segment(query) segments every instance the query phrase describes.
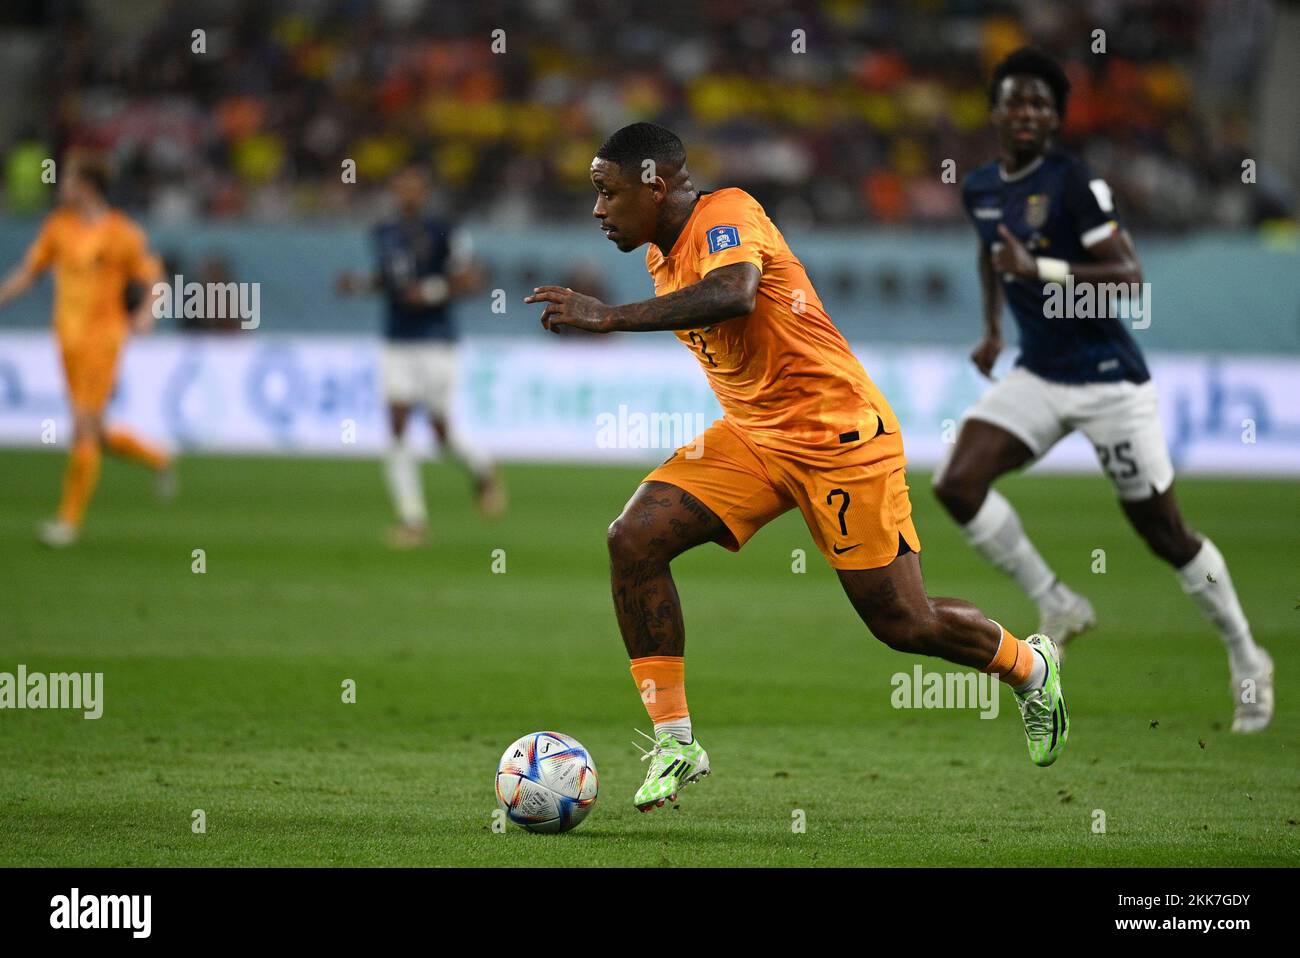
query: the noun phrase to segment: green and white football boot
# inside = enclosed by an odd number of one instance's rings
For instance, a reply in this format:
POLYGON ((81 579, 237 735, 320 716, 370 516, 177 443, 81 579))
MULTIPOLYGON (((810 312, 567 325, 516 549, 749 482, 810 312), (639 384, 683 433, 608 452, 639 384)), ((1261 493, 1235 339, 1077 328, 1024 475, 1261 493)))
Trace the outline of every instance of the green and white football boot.
POLYGON ((1047 664, 1047 676, 1042 686, 1024 694, 1014 693, 1024 724, 1031 760, 1037 765, 1043 767, 1053 765, 1063 750, 1069 736, 1069 714, 1061 690, 1059 653, 1053 640, 1044 634, 1033 634, 1026 640, 1036 654, 1042 654, 1047 664))
POLYGON ((685 786, 709 774, 710 770, 708 755, 696 739, 689 743, 682 743, 665 730, 653 738, 637 729, 636 731, 653 744, 649 750, 642 749, 642 760, 650 763, 645 780, 634 796, 634 805, 643 813, 653 806, 662 807, 666 801, 676 801, 679 791, 685 786))

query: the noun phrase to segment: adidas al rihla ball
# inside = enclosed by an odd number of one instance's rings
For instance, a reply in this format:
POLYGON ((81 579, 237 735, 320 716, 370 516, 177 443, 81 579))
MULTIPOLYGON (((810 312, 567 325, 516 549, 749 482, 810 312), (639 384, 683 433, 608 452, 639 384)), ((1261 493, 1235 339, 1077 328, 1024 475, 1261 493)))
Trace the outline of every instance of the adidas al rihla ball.
POLYGON ((584 746, 572 737, 554 731, 538 731, 519 738, 506 749, 498 766, 495 783, 496 796, 509 821, 529 831, 545 833, 560 833, 574 828, 587 817, 598 796, 598 777, 594 761, 584 746))

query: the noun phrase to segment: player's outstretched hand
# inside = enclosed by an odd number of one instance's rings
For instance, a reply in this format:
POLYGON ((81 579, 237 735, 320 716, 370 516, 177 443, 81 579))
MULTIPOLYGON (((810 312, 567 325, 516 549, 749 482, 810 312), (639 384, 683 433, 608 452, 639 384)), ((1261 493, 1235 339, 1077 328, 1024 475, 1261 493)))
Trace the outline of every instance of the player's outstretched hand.
POLYGON ((992 378, 992 370, 1003 347, 1003 341, 997 337, 985 337, 973 350, 970 357, 979 372, 987 378, 992 378))
POLYGON ((1034 258, 1025 247, 1010 231, 1004 224, 999 224, 998 231, 1001 241, 993 244, 991 248, 991 261, 995 271, 1000 274, 1023 278, 1031 278, 1037 276, 1037 264, 1034 258))
POLYGON ((561 327, 567 326, 592 332, 603 333, 608 331, 609 307, 593 297, 578 293, 567 287, 542 286, 534 289, 533 294, 525 298, 524 302, 530 304, 541 302, 547 303, 540 318, 542 327, 558 334, 561 327))

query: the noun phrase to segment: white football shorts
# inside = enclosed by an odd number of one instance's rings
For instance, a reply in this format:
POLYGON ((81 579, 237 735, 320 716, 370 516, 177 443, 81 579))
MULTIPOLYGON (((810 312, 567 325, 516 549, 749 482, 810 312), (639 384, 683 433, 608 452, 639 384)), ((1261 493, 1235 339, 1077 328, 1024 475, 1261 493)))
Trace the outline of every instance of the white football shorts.
POLYGON ((388 403, 422 407, 431 415, 445 417, 449 414, 456 384, 457 352, 455 343, 439 341, 409 341, 387 340, 383 345, 380 356, 380 375, 383 398, 388 403))
POLYGON ((962 419, 981 419, 1005 430, 1023 441, 1038 459, 1060 440, 1075 430, 1081 431, 1095 447, 1101 466, 1110 478, 1121 501, 1138 501, 1166 491, 1174 480, 1174 470, 1159 417, 1156 387, 1152 380, 1137 384, 1128 381, 1078 384, 1054 383, 1018 366, 990 388, 962 419))

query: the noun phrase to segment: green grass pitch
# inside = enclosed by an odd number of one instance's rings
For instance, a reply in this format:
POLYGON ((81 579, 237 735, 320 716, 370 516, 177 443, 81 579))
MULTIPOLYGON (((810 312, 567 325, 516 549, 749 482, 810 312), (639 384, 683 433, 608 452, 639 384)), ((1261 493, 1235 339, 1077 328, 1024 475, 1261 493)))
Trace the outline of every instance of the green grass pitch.
MULTIPOLYGON (((490 524, 473 515, 467 482, 448 465, 425 469, 437 543, 422 552, 392 553, 381 542, 388 513, 378 463, 194 457, 183 462, 181 499, 157 508, 143 472, 108 461, 82 544, 70 552, 45 552, 31 537, 35 522, 52 511, 63 460, 51 454, 2 452, 0 470, 0 671, 103 671, 105 708, 98 722, 67 711, 0 711, 0 866, 432 865, 1122 865, 1300 865, 1300 745, 1296 483, 1180 480, 1180 496, 1190 520, 1222 547, 1257 636, 1277 660, 1279 716, 1264 735, 1232 736, 1226 655, 1170 574, 1129 532, 1102 477, 1016 477, 1002 486, 1050 562, 1097 605, 1102 625, 1071 649, 1063 673, 1074 725, 1069 749, 1053 769, 1032 767, 1009 692, 991 722, 974 711, 894 710, 890 677, 922 661, 889 652, 861 626, 795 513, 767 527, 739 556, 704 546, 674 564, 688 628, 688 689, 697 732, 712 756, 714 776, 686 790, 679 806, 641 815, 629 803, 644 768, 629 741, 647 723, 618 638, 608 590, 604 534, 643 471, 521 465, 507 470, 513 505, 506 519, 490 524), (518 735, 550 727, 578 737, 594 754, 602 778, 599 801, 583 826, 562 837, 492 831, 493 773, 502 749, 518 735), (807 573, 792 573, 793 549, 807 549, 807 573), (191 572, 193 549, 205 549, 207 573, 191 572), (343 680, 356 680, 356 704, 341 702, 343 680), (193 810, 205 811, 206 833, 191 831, 193 810), (1105 574, 1091 572, 1095 549, 1105 550, 1105 574), (492 573, 495 549, 505 550, 506 573, 492 573), (805 813, 806 832, 792 830, 795 810, 805 813)), ((1024 635, 1034 624, 1029 603, 967 548, 918 473, 911 480, 930 592, 968 597, 1024 635)))

